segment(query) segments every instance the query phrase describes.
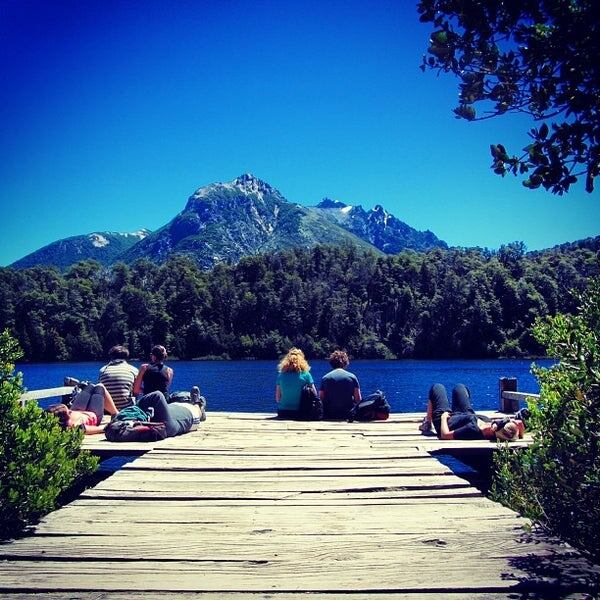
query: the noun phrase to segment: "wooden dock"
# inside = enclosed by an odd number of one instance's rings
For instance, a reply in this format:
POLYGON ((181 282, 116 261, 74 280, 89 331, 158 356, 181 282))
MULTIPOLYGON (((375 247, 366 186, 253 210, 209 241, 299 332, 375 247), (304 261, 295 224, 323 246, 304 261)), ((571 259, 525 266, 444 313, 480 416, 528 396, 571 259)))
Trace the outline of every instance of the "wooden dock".
POLYGON ((338 598, 428 598, 432 596, 483 598, 536 594, 552 597, 595 590, 600 572, 568 547, 525 531, 526 520, 488 499, 429 453, 442 448, 490 450, 491 442, 441 442, 416 431, 420 415, 398 415, 379 423, 303 423, 278 420, 263 414, 211 413, 198 432, 148 445, 111 444, 96 436, 86 438, 85 445, 101 453, 117 446, 132 453, 152 448, 68 505, 44 518, 31 536, 1 545, 0 596, 10 598, 72 599, 205 598, 213 600, 273 598, 287 600, 309 597, 338 598))

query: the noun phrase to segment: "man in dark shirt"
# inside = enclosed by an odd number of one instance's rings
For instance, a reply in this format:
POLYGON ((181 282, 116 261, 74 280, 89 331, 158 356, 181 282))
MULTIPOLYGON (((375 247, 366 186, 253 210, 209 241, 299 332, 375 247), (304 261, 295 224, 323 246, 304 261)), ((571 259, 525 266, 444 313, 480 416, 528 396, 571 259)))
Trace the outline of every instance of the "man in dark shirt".
POLYGON ((320 396, 323 402, 324 418, 334 420, 347 419, 350 411, 354 404, 361 401, 361 396, 359 384, 357 377, 345 369, 349 364, 349 359, 347 353, 340 350, 335 350, 328 359, 333 370, 327 373, 322 379, 320 389, 320 396))

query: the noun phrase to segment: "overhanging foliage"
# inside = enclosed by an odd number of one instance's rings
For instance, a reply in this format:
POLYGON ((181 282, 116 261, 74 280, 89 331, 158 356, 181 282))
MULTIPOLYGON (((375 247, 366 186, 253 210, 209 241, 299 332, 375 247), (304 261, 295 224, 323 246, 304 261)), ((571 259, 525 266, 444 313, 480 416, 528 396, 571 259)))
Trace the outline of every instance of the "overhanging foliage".
POLYGON ((460 79, 458 106, 454 110, 456 116, 470 121, 498 116, 510 112, 526 113, 542 124, 529 130, 530 141, 521 155, 511 154, 501 143, 491 144, 494 172, 503 176, 508 173, 524 175, 523 185, 531 189, 541 187, 561 195, 581 176, 585 176, 585 190, 592 193, 595 178, 600 172, 600 12, 597 0, 421 0, 417 5, 421 21, 433 23, 435 28, 421 68, 453 73, 460 79))

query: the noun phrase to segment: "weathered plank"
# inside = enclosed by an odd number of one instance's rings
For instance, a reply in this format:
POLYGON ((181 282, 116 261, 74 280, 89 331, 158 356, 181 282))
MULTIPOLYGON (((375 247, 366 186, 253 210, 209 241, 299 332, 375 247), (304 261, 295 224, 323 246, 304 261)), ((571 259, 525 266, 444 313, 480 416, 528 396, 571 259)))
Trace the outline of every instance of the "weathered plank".
MULTIPOLYGON (((436 554, 439 548, 433 539, 423 550, 408 556, 400 556, 387 552, 383 546, 370 553, 351 548, 333 550, 313 548, 301 557, 278 555, 271 560, 254 559, 251 553, 242 560, 182 561, 154 560, 84 561, 56 561, 8 560, 3 562, 0 590, 53 590, 52 581, 59 580, 61 590, 93 591, 104 590, 183 591, 272 592, 349 590, 379 592, 383 590, 445 592, 452 590, 466 593, 503 590, 526 591, 550 584, 556 585, 570 578, 576 581, 590 571, 584 560, 570 561, 571 571, 563 573, 531 569, 526 563, 519 564, 504 556, 484 558, 476 552, 444 552, 436 554), (373 574, 373 562, 377 563, 377 574, 373 574)), ((538 553, 540 561, 555 562, 557 557, 551 553, 538 553)))
MULTIPOLYGON (((318 597, 327 600, 347 600, 358 597, 350 590, 346 593, 321 591, 316 594, 309 592, 277 592, 276 596, 271 592, 244 592, 243 596, 238 592, 177 592, 179 593, 155 591, 152 594, 152 598, 158 600, 165 600, 175 598, 179 600, 240 600, 241 596, 245 600, 300 600, 310 600, 318 597)), ((79 593, 72 592, 46 592, 43 600, 147 600, 149 595, 145 592, 112 592, 108 591, 79 593)), ((506 591, 504 592, 487 592, 483 594, 476 594, 468 592, 445 593, 443 597, 452 600, 502 600, 515 598, 514 592, 506 591)), ((431 593, 390 593, 377 593, 376 600, 431 600, 431 593)), ((32 600, 32 594, 10 594, 10 600, 32 600)))

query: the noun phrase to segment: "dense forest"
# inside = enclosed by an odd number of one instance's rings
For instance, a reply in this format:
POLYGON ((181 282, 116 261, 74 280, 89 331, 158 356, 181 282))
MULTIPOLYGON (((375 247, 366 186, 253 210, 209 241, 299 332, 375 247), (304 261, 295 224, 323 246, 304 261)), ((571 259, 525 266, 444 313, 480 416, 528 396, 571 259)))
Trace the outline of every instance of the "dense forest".
POLYGON ((436 249, 426 253, 405 252, 392 256, 377 256, 350 246, 326 246, 248 257, 233 265, 220 264, 208 272, 200 270, 191 259, 175 256, 160 266, 144 260, 130 266, 120 263, 108 269, 91 260, 79 263, 63 274, 51 267, 36 267, 23 270, 0 269, 0 329, 8 328, 18 339, 29 361, 102 359, 111 345, 125 342, 133 356, 145 357, 153 343, 163 343, 176 357, 275 358, 296 344, 311 357, 325 357, 334 347, 346 348, 354 358, 391 358, 484 357, 536 355, 544 351, 531 336, 530 328, 536 317, 574 310, 571 289, 583 290, 589 277, 599 274, 600 237, 540 252, 526 253, 522 243, 511 243, 495 251, 476 249, 436 249))

